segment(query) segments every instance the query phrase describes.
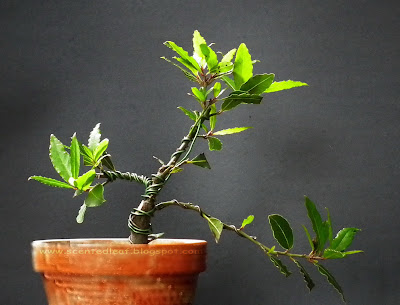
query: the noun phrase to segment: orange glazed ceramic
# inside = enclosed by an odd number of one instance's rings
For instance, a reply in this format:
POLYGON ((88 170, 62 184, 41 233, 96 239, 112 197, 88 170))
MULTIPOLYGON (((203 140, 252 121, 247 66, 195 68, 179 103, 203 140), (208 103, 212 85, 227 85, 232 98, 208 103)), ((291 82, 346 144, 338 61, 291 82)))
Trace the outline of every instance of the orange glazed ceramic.
POLYGON ((128 239, 61 239, 59 240, 41 240, 32 242, 33 262, 34 270, 42 274, 49 305, 189 305, 193 302, 198 274, 206 269, 206 241, 178 239, 158 239, 147 245, 134 245, 129 243, 128 239))

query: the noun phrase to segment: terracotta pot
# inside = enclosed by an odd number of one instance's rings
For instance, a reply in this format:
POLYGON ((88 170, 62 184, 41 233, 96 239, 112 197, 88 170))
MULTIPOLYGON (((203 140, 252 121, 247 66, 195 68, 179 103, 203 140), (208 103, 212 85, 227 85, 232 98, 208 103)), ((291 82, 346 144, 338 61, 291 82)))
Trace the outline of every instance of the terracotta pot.
POLYGON ((42 274, 49 305, 177 305, 192 304, 194 297, 198 274, 206 269, 206 241, 197 240, 161 239, 156 240, 147 245, 131 245, 127 239, 65 239, 63 240, 41 240, 32 242, 33 264, 35 271, 42 274))

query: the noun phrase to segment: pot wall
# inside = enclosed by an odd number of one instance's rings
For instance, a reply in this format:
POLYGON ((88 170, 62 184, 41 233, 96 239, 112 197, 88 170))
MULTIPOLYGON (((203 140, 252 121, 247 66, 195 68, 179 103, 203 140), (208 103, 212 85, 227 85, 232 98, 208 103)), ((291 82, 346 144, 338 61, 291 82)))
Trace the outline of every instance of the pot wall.
POLYGON ((93 239, 85 240, 77 239, 75 240, 58 240, 36 241, 32 243, 33 253, 33 264, 35 271, 42 274, 49 305, 162 305, 177 305, 192 304, 194 298, 197 279, 199 273, 204 271, 206 267, 206 242, 197 240, 182 240, 160 239, 154 241, 147 245, 131 245, 127 239, 93 239))

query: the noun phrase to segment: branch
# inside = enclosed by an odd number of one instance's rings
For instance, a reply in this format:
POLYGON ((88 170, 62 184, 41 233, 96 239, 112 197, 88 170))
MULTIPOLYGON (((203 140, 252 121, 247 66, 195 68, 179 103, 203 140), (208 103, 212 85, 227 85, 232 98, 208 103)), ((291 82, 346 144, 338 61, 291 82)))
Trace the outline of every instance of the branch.
POLYGON ((148 242, 148 236, 151 231, 151 226, 150 221, 151 215, 154 210, 156 198, 158 194, 162 189, 169 178, 174 167, 178 164, 184 163, 186 159, 191 151, 198 134, 200 127, 206 119, 211 108, 207 107, 202 112, 190 129, 189 133, 182 139, 181 144, 171 156, 169 162, 163 165, 158 169, 157 173, 152 175, 151 183, 146 186, 146 190, 144 195, 141 196, 144 197, 137 209, 133 209, 129 215, 128 226, 131 230, 131 234, 129 238, 131 243, 136 244, 144 244, 148 242), (186 152, 185 156, 180 161, 180 157, 186 152))
POLYGON ((151 179, 143 175, 139 175, 135 173, 115 171, 111 171, 107 170, 108 171, 102 171, 101 173, 97 174, 97 178, 107 178, 108 182, 112 182, 118 179, 130 181, 134 181, 142 184, 146 186, 146 187, 150 185, 151 183, 151 179))
MULTIPOLYGON (((255 236, 251 236, 244 232, 244 231, 237 228, 234 225, 221 222, 223 225, 223 229, 234 232, 241 237, 242 237, 257 245, 259 247, 269 256, 273 255, 278 256, 286 256, 292 258, 296 257, 298 258, 302 258, 306 259, 311 262, 315 262, 317 260, 324 260, 325 258, 317 256, 304 254, 299 254, 291 253, 287 251, 276 251, 272 248, 266 246, 258 241, 255 236)), ((200 216, 206 219, 212 217, 212 216, 206 213, 197 205, 191 204, 193 203, 188 203, 180 202, 174 199, 174 200, 159 203, 155 206, 155 210, 161 210, 167 207, 172 206, 178 206, 182 208, 195 211, 200 214, 200 216)))

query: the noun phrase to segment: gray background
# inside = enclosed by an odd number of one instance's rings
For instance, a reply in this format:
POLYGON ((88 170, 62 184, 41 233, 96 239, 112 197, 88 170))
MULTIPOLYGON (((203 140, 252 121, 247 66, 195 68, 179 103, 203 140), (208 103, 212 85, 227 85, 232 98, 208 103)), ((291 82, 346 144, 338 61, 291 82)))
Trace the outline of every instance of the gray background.
MULTIPOLYGON (((150 174, 158 167, 153 155, 166 160, 192 123, 175 107, 182 105, 188 108, 197 106, 186 94, 192 85, 178 70, 158 58, 165 55, 170 57, 174 54, 161 43, 171 39, 190 51, 193 30, 198 29, 208 42, 217 42, 216 49, 226 52, 245 41, 254 58, 262 61, 255 66, 255 73, 275 72, 278 80, 294 79, 307 82, 311 86, 268 95, 261 106, 242 106, 220 118, 218 127, 253 126, 252 130, 239 135, 223 138, 224 150, 207 154, 213 169, 188 168, 171 180, 160 199, 176 199, 201 204, 210 214, 238 225, 246 215, 255 214, 257 218, 248 230, 267 244, 274 244, 265 216, 271 213, 280 213, 290 219, 296 235, 296 249, 307 252, 308 246, 300 225, 308 223, 302 196, 306 194, 320 206, 330 208, 335 228, 354 226, 364 229, 355 240, 353 249, 365 249, 365 254, 327 264, 342 285, 350 304, 399 304, 399 180, 400 176, 399 87, 399 5, 394 1, 101 1, 0 1, 0 72, 1 132, 0 160, 3 167, 1 186, 2 202, 0 206, 1 246, 0 304, 46 304, 39 276, 31 271, 30 242, 36 239, 78 237, 127 237, 126 216, 140 199, 142 187, 123 182, 110 185, 106 191, 107 203, 101 208, 89 210, 85 223, 78 226, 74 220, 82 199, 73 199, 67 190, 51 189, 34 182, 27 182, 27 177, 36 174, 57 178, 48 158, 48 136, 53 133, 66 143, 75 130, 83 142, 96 122, 102 122, 103 135, 111 139, 110 150, 118 169, 150 174)), ((219 245, 215 245, 207 226, 196 214, 174 208, 159 213, 155 220, 155 231, 167 231, 167 237, 200 238, 210 241, 208 270, 200 279, 196 304, 341 304, 338 296, 315 271, 310 271, 317 283, 315 290, 309 295, 299 273, 285 280, 256 247, 228 232, 224 232, 219 245)), ((206 144, 201 142, 195 150, 206 151, 206 144)))

